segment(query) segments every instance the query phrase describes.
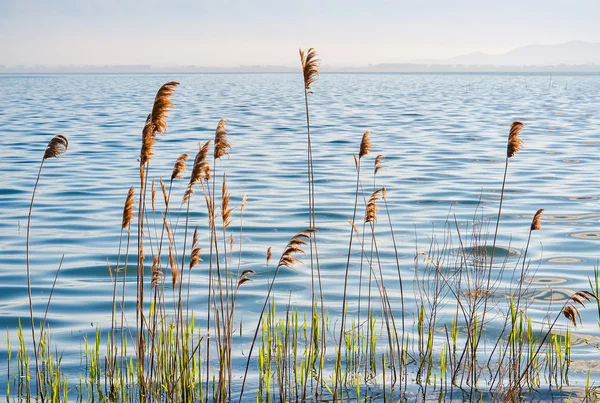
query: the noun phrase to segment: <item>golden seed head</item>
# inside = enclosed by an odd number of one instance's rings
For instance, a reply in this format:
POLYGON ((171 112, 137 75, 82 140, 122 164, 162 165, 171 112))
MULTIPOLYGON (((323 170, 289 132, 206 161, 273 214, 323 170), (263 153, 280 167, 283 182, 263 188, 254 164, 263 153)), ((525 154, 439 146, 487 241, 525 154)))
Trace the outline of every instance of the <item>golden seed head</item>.
POLYGON ((227 132, 224 124, 228 122, 224 119, 221 119, 217 126, 215 133, 215 138, 214 159, 219 159, 224 156, 230 153, 227 151, 231 149, 231 145, 227 138, 227 132))
POLYGON ((178 178, 183 178, 183 174, 185 173, 186 166, 186 162, 189 157, 188 154, 184 153, 179 156, 174 166, 171 177, 171 181, 178 178))
POLYGON ((510 158, 514 156, 517 152, 521 150, 523 145, 523 141, 519 137, 524 124, 521 122, 516 121, 512 123, 509 134, 507 149, 507 157, 510 158))
POLYGON ((241 212, 243 213, 245 211, 247 204, 247 194, 244 194, 242 199, 241 206, 241 212))
POLYGON ((320 61, 317 56, 316 50, 314 48, 310 48, 305 51, 299 48, 299 51, 301 62, 305 86, 305 90, 310 90, 312 85, 316 80, 319 73, 319 63, 320 61))
POLYGON ((272 257, 272 247, 270 246, 269 248, 268 246, 266 260, 267 264, 267 266, 272 257))
POLYGON ((369 136, 371 132, 370 130, 367 130, 363 135, 361 142, 360 149, 359 158, 363 158, 362 157, 367 155, 371 150, 372 149, 372 145, 369 136))
POLYGON ((133 216, 134 194, 134 188, 135 187, 131 186, 128 193, 124 207, 122 221, 122 229, 128 229, 132 220, 133 216))
POLYGON ((376 175, 380 169, 383 169, 383 163, 384 157, 382 154, 378 154, 375 160, 374 169, 374 174, 376 175))
POLYGON ((544 210, 545 209, 541 208, 535 214, 532 221, 531 228, 532 232, 534 230, 540 230, 542 229, 541 224, 541 217, 544 210))
POLYGON ((373 223, 377 221, 377 214, 379 207, 375 201, 380 200, 380 196, 382 192, 382 188, 373 192, 367 204, 365 216, 364 221, 373 223))
POLYGON ((47 145, 43 158, 44 160, 50 158, 57 158, 65 152, 67 151, 68 147, 68 140, 66 136, 59 134, 51 139, 47 145))

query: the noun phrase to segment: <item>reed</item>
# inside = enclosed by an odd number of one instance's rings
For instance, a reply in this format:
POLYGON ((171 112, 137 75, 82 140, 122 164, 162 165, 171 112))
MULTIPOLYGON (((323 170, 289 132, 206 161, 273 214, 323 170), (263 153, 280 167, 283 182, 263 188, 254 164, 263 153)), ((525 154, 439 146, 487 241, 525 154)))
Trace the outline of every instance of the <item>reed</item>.
POLYGON ((39 168, 35 183, 33 187, 31 200, 29 208, 26 235, 26 269, 27 285, 29 306, 31 326, 31 333, 32 341, 36 364, 36 398, 39 397, 44 403, 44 396, 41 387, 41 382, 39 366, 39 355, 36 342, 35 329, 35 320, 33 308, 30 262, 30 250, 31 222, 36 191, 39 183, 44 163, 47 159, 53 158, 57 158, 67 151, 69 143, 66 136, 59 134, 51 139, 47 145, 42 159, 39 168))
MULTIPOLYGON (((306 50, 299 49, 302 71, 304 82, 304 92, 306 119, 307 135, 307 170, 308 184, 309 228, 317 229, 315 209, 315 181, 311 134, 311 130, 309 108, 309 96, 312 92, 312 85, 320 74, 319 69, 320 60, 314 47, 306 50)), ((319 292, 320 312, 321 319, 325 315, 318 248, 317 233, 315 232, 309 241, 311 273, 311 284, 312 316, 315 317, 315 311, 317 303, 315 281, 315 272, 319 292)), ((323 333, 318 348, 320 352, 318 355, 320 361, 323 361, 326 350, 326 341, 323 333)), ((319 368, 317 372, 316 382, 318 386, 316 393, 318 397, 322 374, 319 368)), ((304 376, 304 381, 306 386, 311 365, 307 361, 304 376)), ((313 352, 313 336, 309 341, 310 347, 308 357, 318 357, 313 352)), ((306 388, 303 388, 302 400, 306 400, 306 388)), ((321 327, 324 328, 324 322, 321 322, 321 327)), ((313 332, 313 326, 310 331, 313 332)))

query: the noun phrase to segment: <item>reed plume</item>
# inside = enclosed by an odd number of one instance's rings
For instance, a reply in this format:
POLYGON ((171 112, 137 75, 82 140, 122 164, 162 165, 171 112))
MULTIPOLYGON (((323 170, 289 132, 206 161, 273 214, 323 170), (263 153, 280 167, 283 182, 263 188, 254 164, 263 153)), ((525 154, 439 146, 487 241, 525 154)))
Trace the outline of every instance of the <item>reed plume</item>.
POLYGON ((370 152, 372 148, 372 144, 370 139, 369 136, 371 132, 372 131, 368 130, 364 132, 361 142, 360 147, 359 158, 361 158, 366 155, 370 152))
POLYGON ((142 133, 142 145, 140 155, 140 164, 143 165, 149 161, 153 154, 153 147, 157 133, 165 134, 168 126, 166 120, 169 111, 172 107, 171 97, 174 92, 178 82, 173 81, 164 84, 158 91, 155 98, 152 111, 147 117, 142 133))
POLYGON ((543 207, 536 212, 534 216, 530 227, 531 231, 538 230, 542 230, 541 223, 541 216, 544 211, 543 207))
POLYGON ((585 307, 585 302, 589 302, 593 299, 598 301, 598 297, 591 292, 582 290, 575 293, 571 296, 562 310, 562 314, 577 328, 577 319, 579 319, 579 323, 582 323, 581 316, 580 312, 575 305, 568 303, 572 301, 579 304, 583 307, 585 307))
POLYGON ((382 154, 378 154, 375 160, 374 167, 374 172, 375 176, 377 174, 379 170, 383 169, 383 163, 384 157, 382 154))
POLYGON ((238 288, 245 283, 253 280, 248 276, 250 275, 254 275, 255 273, 255 271, 250 269, 246 269, 248 270, 245 270, 241 273, 237 284, 237 288, 238 288))
POLYGON ((133 218, 134 195, 135 191, 133 186, 131 186, 128 193, 124 207, 122 221, 122 229, 129 229, 131 221, 133 218))
POLYGON ((304 79, 305 89, 310 90, 313 82, 316 81, 318 75, 320 74, 319 69, 319 65, 320 61, 317 56, 316 50, 313 48, 306 50, 299 49, 299 51, 304 79))
POLYGON ((179 271, 177 267, 176 268, 175 258, 173 253, 172 248, 169 248, 169 262, 171 270, 172 278, 172 286, 174 290, 179 277, 179 271))
POLYGON ((519 137, 519 136, 524 125, 522 122, 516 121, 512 123, 510 130, 507 147, 507 157, 511 158, 519 151, 520 151, 523 145, 523 141, 519 137))
POLYGON ((209 152, 210 140, 208 140, 200 149, 195 158, 189 183, 183 199, 184 204, 188 200, 194 192, 192 187, 199 181, 203 187, 204 186, 204 182, 210 178, 210 165, 206 160, 209 152))
POLYGON ((271 246, 267 248, 266 263, 268 265, 272 257, 272 248, 271 246))
MULTIPOLYGON (((140 152, 140 166, 145 165, 151 158, 154 154, 153 149, 155 142, 156 135, 155 137, 154 127, 152 123, 152 114, 148 114, 144 127, 142 131, 142 144, 140 152)), ((141 171, 141 175, 143 175, 143 171, 141 171)), ((143 183, 145 181, 141 178, 143 183)))
POLYGON ((160 260, 158 256, 154 256, 153 264, 151 270, 152 275, 151 280, 151 286, 154 288, 158 287, 158 284, 162 275, 162 273, 159 267, 159 264, 160 260))
POLYGON ((364 222, 373 223, 377 221, 377 214, 379 207, 376 202, 376 201, 380 200, 380 196, 383 190, 379 189, 372 193, 367 204, 364 222))
POLYGON ((174 166, 171 177, 171 181, 172 181, 177 178, 182 179, 185 172, 186 166, 186 162, 189 157, 187 153, 183 153, 178 158, 174 166))
POLYGON ((247 194, 244 194, 242 199, 241 206, 241 213, 243 213, 245 211, 247 203, 247 198, 248 198, 247 194))
POLYGON ((229 156, 228 150, 231 150, 231 145, 227 138, 227 132, 225 126, 227 122, 225 119, 221 119, 218 124, 215 133, 214 159, 220 159, 225 155, 229 156))
POLYGON ((221 208, 223 227, 224 232, 228 228, 231 222, 230 217, 232 210, 229 206, 230 197, 229 193, 227 189, 226 181, 226 177, 224 174, 223 178, 222 193, 222 200, 221 198, 222 203, 221 208))
POLYGON ((192 246, 192 250, 190 259, 189 268, 190 270, 201 262, 202 260, 200 257, 202 250, 198 245, 199 240, 198 237, 198 228, 196 227, 193 235, 192 246))
POLYGON ((306 239, 310 239, 309 234, 315 231, 311 229, 308 229, 295 235, 288 243, 278 263, 278 267, 283 266, 292 269, 293 265, 299 263, 303 262, 292 255, 299 253, 305 255, 306 254, 302 247, 307 245, 306 239))
POLYGON ((68 138, 61 134, 59 134, 51 139, 48 144, 45 151, 43 158, 44 160, 50 158, 57 158, 65 152, 67 151, 68 147, 68 138))
POLYGON ((170 81, 172 82, 165 83, 159 90, 156 95, 151 115, 155 131, 164 134, 166 131, 168 126, 166 120, 168 113, 172 106, 171 96, 175 91, 175 87, 179 85, 179 83, 175 81, 170 81))
POLYGON ((167 213, 170 212, 169 205, 169 197, 167 193, 166 187, 161 177, 160 179, 159 177, 159 181, 161 188, 165 205, 165 209, 167 213))

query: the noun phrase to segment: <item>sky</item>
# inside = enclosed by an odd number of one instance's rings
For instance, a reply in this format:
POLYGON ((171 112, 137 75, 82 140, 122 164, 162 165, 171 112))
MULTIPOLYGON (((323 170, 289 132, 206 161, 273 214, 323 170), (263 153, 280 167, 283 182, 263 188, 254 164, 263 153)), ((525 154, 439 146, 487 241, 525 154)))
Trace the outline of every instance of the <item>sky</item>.
POLYGON ((295 66, 298 62, 298 47, 316 47, 324 64, 334 66, 364 66, 370 64, 407 62, 422 59, 442 59, 478 51, 495 54, 503 53, 520 46, 532 44, 555 44, 575 40, 600 43, 600 0, 410 0, 294 0, 168 0, 0 0, 0 65, 128 65, 145 64, 157 66, 191 65, 208 66, 268 65, 295 66))

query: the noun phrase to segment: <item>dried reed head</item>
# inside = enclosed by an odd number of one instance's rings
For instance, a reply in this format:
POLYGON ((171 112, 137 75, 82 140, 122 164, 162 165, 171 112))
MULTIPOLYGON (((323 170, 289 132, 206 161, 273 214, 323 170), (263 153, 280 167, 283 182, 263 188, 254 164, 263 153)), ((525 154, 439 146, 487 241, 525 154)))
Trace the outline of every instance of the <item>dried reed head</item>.
POLYGON ((355 152, 353 155, 354 159, 355 167, 358 171, 358 164, 359 166, 358 160, 358 158, 355 152))
POLYGON ((152 117, 152 123, 154 127, 154 131, 163 134, 166 132, 168 126, 166 120, 169 111, 172 107, 172 102, 170 98, 175 91, 175 87, 180 83, 173 81, 164 84, 158 91, 156 95, 151 115, 152 117))
POLYGON ((204 181, 210 179, 210 164, 206 161, 208 154, 210 143, 210 139, 201 147, 195 158, 189 183, 186 191, 184 195, 183 202, 187 202, 193 193, 193 187, 199 180, 201 183, 204 187, 204 181))
POLYGON ((228 150, 230 150, 231 146, 227 138, 227 132, 225 126, 227 122, 225 119, 221 119, 217 126, 215 133, 214 159, 219 159, 224 156, 229 154, 228 150))
POLYGON ((58 158, 62 154, 67 151, 68 147, 68 140, 66 136, 59 134, 51 139, 47 145, 43 158, 45 160, 49 158, 58 158))
POLYGON ((582 323, 581 316, 579 310, 573 305, 568 303, 572 301, 577 303, 585 307, 585 302, 588 302, 592 300, 598 301, 598 297, 594 294, 588 291, 578 291, 571 296, 562 310, 562 314, 577 328, 577 319, 579 319, 579 323, 582 323))
POLYGON ((226 181, 226 177, 224 174, 223 178, 222 191, 221 203, 222 203, 221 207, 221 211, 223 226, 223 230, 226 230, 229 226, 231 222, 230 217, 232 210, 229 206, 230 197, 229 193, 227 189, 226 181))
POLYGON ((198 245, 199 240, 198 239, 198 229, 196 226, 193 236, 192 246, 192 250, 190 259, 189 268, 190 270, 201 262, 202 260, 200 257, 202 250, 198 245))
POLYGON ((314 48, 310 48, 306 51, 299 49, 302 67, 305 86, 305 90, 310 90, 312 85, 316 80, 319 74, 319 63, 320 61, 317 56, 316 50, 314 48))
POLYGON ((178 178, 183 178, 183 174, 185 173, 186 166, 186 162, 189 157, 187 153, 182 153, 178 158, 174 166, 173 171, 171 177, 171 181, 178 178))
POLYGON ((205 201, 207 206, 207 210, 209 227, 211 230, 214 226, 214 206, 213 199, 206 194, 205 195, 205 201))
POLYGON ((166 187, 162 179, 162 177, 159 178, 159 183, 160 183, 164 201, 166 208, 167 212, 169 212, 169 197, 167 193, 166 187))
POLYGON ((383 163, 384 157, 382 154, 378 154, 375 160, 374 169, 374 174, 376 175, 380 169, 383 169, 383 163))
POLYGON ((140 166, 142 166, 148 162, 154 154, 153 149, 155 142, 156 137, 153 123, 152 122, 152 116, 150 113, 147 117, 142 133, 142 144, 140 152, 140 166))
POLYGON ((514 156, 518 151, 520 151, 523 145, 523 141, 519 137, 519 136, 524 125, 522 122, 515 121, 512 124, 510 129, 507 147, 507 157, 510 158, 514 156))
POLYGON ((176 285, 179 277, 179 271, 176 265, 174 256, 173 251, 171 247, 169 247, 169 261, 171 270, 172 278, 172 285, 174 289, 176 285))
POLYGON ((153 146, 155 142, 157 132, 164 134, 166 131, 168 126, 166 120, 168 112, 172 106, 171 96, 174 92, 178 82, 173 81, 165 84, 158 91, 155 98, 152 111, 147 118, 142 133, 142 145, 140 153, 140 164, 143 165, 147 163, 151 158, 153 154, 153 146))
POLYGON ((315 230, 310 228, 301 232, 300 232, 290 239, 281 257, 277 267, 284 266, 291 269, 294 264, 303 262, 292 255, 299 253, 306 255, 305 251, 301 248, 307 244, 306 240, 310 239, 311 235, 315 230))
POLYGON ((386 201, 387 199, 387 189, 384 187, 382 187, 381 192, 381 197, 383 201, 386 201))
POLYGON ((155 255, 153 262, 152 269, 151 274, 152 272, 151 285, 153 287, 157 287, 160 279, 162 275, 162 273, 159 267, 159 257, 155 255))
POLYGON ((367 155, 371 150, 372 149, 372 145, 369 136, 371 132, 370 130, 367 130, 363 135, 361 142, 360 149, 359 158, 363 158, 362 157, 367 155))
POLYGON ((272 248, 271 246, 267 248, 266 263, 268 265, 272 257, 272 248))
POLYGON ((237 284, 237 288, 238 288, 243 284, 249 281, 252 281, 250 277, 248 276, 256 274, 255 273, 255 271, 250 269, 246 269, 248 270, 245 270, 241 273, 237 284))
POLYGON ((138 266, 141 268, 145 267, 144 266, 144 261, 145 257, 144 252, 143 243, 140 243, 140 244, 138 248, 138 266))
POLYGON ((531 231, 538 230, 542 230, 541 223, 541 216, 544 211, 543 207, 536 212, 534 216, 530 227, 531 231))
POLYGON ((128 193, 124 207, 122 221, 122 229, 128 229, 132 220, 133 216, 134 193, 134 188, 135 187, 131 186, 128 193))
POLYGON ((166 216, 165 214, 161 214, 163 222, 163 225, 166 231, 167 235, 167 239, 170 246, 172 243, 173 239, 171 236, 171 230, 168 221, 166 220, 166 216))
POLYGON ((241 203, 241 213, 243 213, 245 211, 247 203, 247 194, 244 194, 241 203))
POLYGON ((380 200, 380 196, 383 190, 379 189, 374 192, 369 199, 366 209, 365 217, 364 221, 372 223, 377 222, 377 214, 379 207, 375 201, 380 200))

